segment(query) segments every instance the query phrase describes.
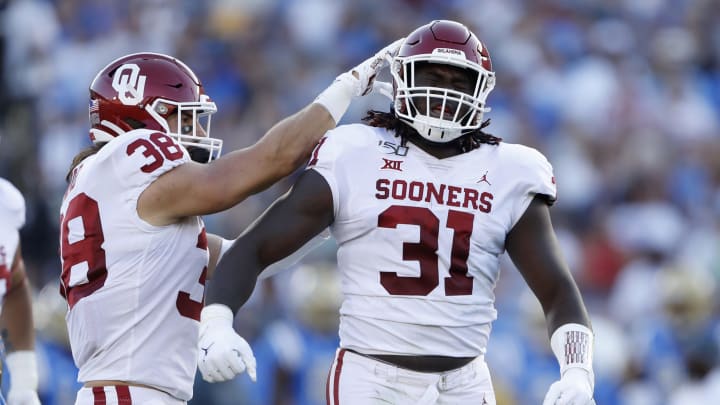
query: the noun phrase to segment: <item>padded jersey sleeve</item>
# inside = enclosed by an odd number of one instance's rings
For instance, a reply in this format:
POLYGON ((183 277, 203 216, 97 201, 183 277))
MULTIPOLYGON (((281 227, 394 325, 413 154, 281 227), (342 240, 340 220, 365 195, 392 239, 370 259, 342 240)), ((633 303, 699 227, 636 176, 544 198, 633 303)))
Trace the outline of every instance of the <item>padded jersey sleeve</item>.
POLYGON ((557 197, 557 192, 555 179, 552 166, 545 156, 535 149, 520 145, 512 145, 516 147, 512 152, 515 167, 517 171, 516 176, 517 181, 516 186, 516 191, 519 195, 513 210, 513 226, 521 217, 536 195, 544 196, 548 205, 553 205, 557 197))
MULTIPOLYGON (((7 284, 3 286, 9 290, 12 288, 13 277, 5 271, 11 271, 13 263, 20 241, 20 236, 19 231, 25 223, 25 202, 24 198, 18 189, 7 180, 0 178, 0 256, 0 279, 6 279, 7 284)), ((5 290, 0 293, 0 302, 2 301, 5 290)))
POLYGON ((529 149, 528 166, 529 192, 533 194, 539 194, 546 197, 548 205, 553 205, 557 198, 557 188, 552 165, 542 153, 534 149, 529 149))
POLYGON ((319 173, 326 181, 331 190, 333 199, 333 210, 335 217, 337 217, 339 208, 340 194, 338 178, 340 177, 339 168, 337 163, 339 158, 343 153, 346 147, 342 141, 345 137, 339 132, 343 131, 344 126, 328 131, 324 137, 320 139, 312 154, 306 169, 308 170, 312 169, 319 173))
POLYGON ((16 230, 21 229, 25 222, 26 207, 24 198, 18 189, 10 182, 0 177, 0 221, 3 225, 3 228, 7 227, 16 230))
MULTIPOLYGON (((137 217, 137 201, 141 193, 160 176, 174 168, 191 160, 185 148, 180 145, 167 135, 159 132, 147 130, 136 130, 126 133, 112 142, 118 141, 109 152, 107 159, 116 180, 121 186, 115 189, 120 192, 125 203, 129 205, 137 217)), ((139 221, 144 225, 144 221, 139 221)))

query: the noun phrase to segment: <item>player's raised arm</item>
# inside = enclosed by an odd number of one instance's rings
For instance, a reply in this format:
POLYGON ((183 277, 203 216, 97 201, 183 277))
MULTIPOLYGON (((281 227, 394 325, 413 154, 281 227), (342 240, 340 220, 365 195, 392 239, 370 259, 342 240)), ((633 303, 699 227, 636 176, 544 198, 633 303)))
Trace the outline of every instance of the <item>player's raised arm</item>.
POLYGON ((349 71, 342 74, 311 103, 299 111, 276 124, 258 141, 250 147, 235 151, 205 165, 191 163, 183 165, 158 179, 142 196, 138 208, 143 218, 159 225, 190 215, 205 215, 229 208, 253 194, 263 190, 300 167, 308 158, 317 141, 341 119, 353 97, 365 95, 370 92, 376 75, 386 65, 386 55, 396 53, 400 41, 396 41, 349 71), (178 193, 184 194, 181 199, 178 193))

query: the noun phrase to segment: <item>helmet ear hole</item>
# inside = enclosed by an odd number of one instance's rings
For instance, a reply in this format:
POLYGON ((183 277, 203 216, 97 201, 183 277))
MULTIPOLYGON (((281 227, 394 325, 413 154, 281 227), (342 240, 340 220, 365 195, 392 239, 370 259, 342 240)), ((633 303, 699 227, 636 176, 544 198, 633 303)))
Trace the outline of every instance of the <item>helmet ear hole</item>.
POLYGON ((157 104, 154 109, 155 109, 155 111, 161 115, 165 115, 169 113, 170 109, 168 105, 164 103, 157 103, 157 104))

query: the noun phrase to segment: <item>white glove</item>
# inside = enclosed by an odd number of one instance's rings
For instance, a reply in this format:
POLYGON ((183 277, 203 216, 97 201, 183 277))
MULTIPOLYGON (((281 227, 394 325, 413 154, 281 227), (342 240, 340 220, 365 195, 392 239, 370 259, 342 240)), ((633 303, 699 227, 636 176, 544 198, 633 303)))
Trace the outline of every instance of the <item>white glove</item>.
POLYGON ((394 89, 392 83, 384 82, 376 80, 373 84, 373 92, 387 97, 390 101, 394 100, 394 89))
POLYGON ((227 306, 219 304, 211 304, 202 309, 198 348, 198 367, 204 380, 208 382, 219 382, 229 380, 246 371, 253 382, 256 382, 256 360, 248 343, 233 330, 233 313, 227 306))
POLYGON ((354 96, 364 96, 370 93, 373 89, 373 84, 377 75, 397 54, 405 39, 404 37, 395 41, 382 49, 375 54, 358 65, 345 74, 351 73, 356 80, 354 96))
POLYGON ((584 325, 573 323, 569 323, 561 326, 552 333, 551 340, 551 347, 560 365, 561 379, 552 384, 543 401, 543 405, 594 405, 593 395, 594 385, 594 374, 592 367, 594 336, 592 331, 584 325))
POLYGON ((377 75, 394 57, 404 41, 404 37, 383 48, 374 55, 348 71, 339 75, 331 85, 318 95, 314 102, 323 105, 333 118, 336 123, 338 123, 347 109, 353 97, 362 96, 366 95, 372 91, 374 82, 377 75))
POLYGON ((590 384, 590 378, 586 370, 579 368, 572 368, 567 370, 559 380, 552 384, 544 400, 543 405, 590 405, 594 404, 593 397, 593 390, 590 384))
POLYGON ((6 357, 6 361, 11 382, 7 400, 7 405, 41 405, 37 394, 38 378, 36 355, 34 351, 28 350, 10 352, 6 357))

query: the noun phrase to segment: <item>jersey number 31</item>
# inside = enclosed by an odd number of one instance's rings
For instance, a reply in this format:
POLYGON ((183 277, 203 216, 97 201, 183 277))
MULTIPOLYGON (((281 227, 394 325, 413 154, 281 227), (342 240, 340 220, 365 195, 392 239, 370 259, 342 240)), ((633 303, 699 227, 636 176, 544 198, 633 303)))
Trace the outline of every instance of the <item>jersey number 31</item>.
MULTIPOLYGON (((419 262, 420 277, 399 276, 396 272, 380 271, 380 284, 392 295, 405 295, 426 296, 439 285, 439 273, 437 252, 440 226, 440 222, 436 215, 428 208, 420 207, 394 205, 389 207, 378 216, 378 227, 385 228, 395 228, 399 225, 419 225, 420 239, 417 243, 403 242, 403 260, 414 260, 419 262)), ((453 210, 449 210, 446 226, 454 231, 451 254, 451 262, 449 270, 449 276, 444 279, 445 296, 471 295, 473 288, 473 278, 468 275, 467 259, 469 255, 470 239, 473 229, 474 214, 453 210)))

